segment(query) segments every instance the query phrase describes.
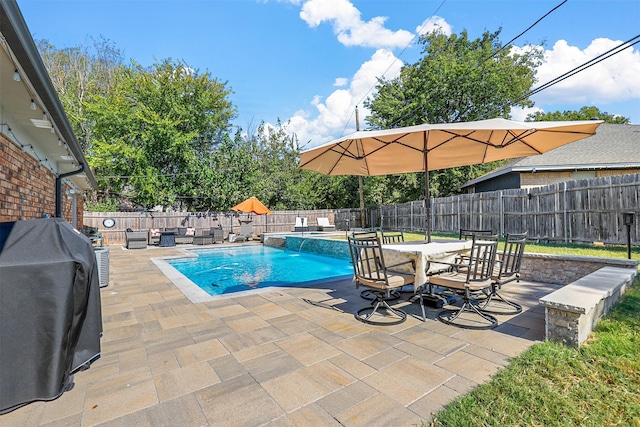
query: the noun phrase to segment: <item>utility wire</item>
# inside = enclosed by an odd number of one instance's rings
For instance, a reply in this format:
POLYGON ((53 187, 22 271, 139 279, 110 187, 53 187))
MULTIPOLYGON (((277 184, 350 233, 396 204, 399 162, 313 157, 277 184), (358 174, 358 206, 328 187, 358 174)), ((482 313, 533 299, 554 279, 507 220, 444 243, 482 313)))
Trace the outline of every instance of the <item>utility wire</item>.
MULTIPOLYGON (((578 66, 547 82, 516 99, 511 101, 494 112, 497 112, 503 111, 507 108, 554 85, 601 62, 639 43, 640 43, 640 34, 607 51, 578 66)), ((485 118, 489 115, 484 115, 483 118, 485 118)))
POLYGON ((557 9, 566 3, 569 0, 564 0, 559 4, 545 14, 541 17, 525 30, 505 44, 501 49, 497 51, 492 55, 483 62, 485 62, 490 59, 491 59, 501 52, 523 35, 530 30, 545 18, 557 9))
MULTIPOLYGON (((419 37, 423 30, 429 22, 442 7, 446 2, 448 0, 443 0, 440 4, 428 19, 424 21, 422 25, 415 34, 412 38, 405 46, 398 55, 389 65, 380 77, 384 77, 394 64, 395 64, 417 37, 419 37)), ((356 106, 361 104, 368 96, 372 92, 376 85, 374 85, 363 95, 358 103, 356 103, 356 106)), ((356 112, 352 111, 342 131, 341 136, 343 136, 346 129, 348 125, 356 112)))
MULTIPOLYGON (((555 11, 567 2, 569 0, 563 0, 563 1, 550 10, 532 24, 526 29, 512 39, 500 48, 500 49, 481 61, 483 68, 485 63, 493 58, 512 44, 518 39, 528 32, 545 18, 555 11)), ((395 120, 388 126, 392 128, 397 124, 408 117, 412 112, 408 111, 405 115, 395 120)))

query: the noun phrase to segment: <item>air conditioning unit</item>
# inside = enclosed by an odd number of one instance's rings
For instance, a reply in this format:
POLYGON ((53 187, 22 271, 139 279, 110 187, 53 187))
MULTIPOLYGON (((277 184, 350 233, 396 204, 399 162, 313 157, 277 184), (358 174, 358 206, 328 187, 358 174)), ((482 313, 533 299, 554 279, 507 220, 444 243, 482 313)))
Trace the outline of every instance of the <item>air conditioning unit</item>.
POLYGON ((98 269, 99 281, 99 287, 104 287, 108 286, 109 280, 109 248, 100 247, 98 248, 94 248, 98 269))

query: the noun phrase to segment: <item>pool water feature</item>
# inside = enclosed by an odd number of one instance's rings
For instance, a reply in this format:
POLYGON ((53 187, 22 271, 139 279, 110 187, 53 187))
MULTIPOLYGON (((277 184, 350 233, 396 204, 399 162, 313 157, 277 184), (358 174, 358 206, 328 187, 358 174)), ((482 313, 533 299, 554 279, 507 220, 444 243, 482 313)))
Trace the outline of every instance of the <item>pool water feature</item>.
POLYGON ((244 246, 191 250, 198 257, 192 258, 179 258, 167 260, 170 265, 209 295, 220 295, 260 288, 275 286, 281 287, 307 285, 320 281, 334 278, 339 279, 343 276, 350 276, 354 273, 349 259, 345 257, 335 257, 295 251, 261 245, 259 246, 244 246))

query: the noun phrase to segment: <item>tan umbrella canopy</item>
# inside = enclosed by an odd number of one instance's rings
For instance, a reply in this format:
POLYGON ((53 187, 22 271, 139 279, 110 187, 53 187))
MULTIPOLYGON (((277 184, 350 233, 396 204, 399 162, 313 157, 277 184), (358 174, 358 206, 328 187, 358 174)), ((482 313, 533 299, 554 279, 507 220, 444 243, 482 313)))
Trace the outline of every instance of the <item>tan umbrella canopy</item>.
POLYGON ((253 213, 258 215, 267 214, 267 215, 272 213, 264 204, 259 201, 256 197, 253 196, 248 199, 240 203, 232 208, 233 212, 234 211, 246 213, 253 213))
MULTIPOLYGON (((438 124, 428 124, 384 130, 368 131, 359 131, 306 151, 300 153, 300 168, 312 170, 328 175, 356 175, 369 176, 418 172, 425 172, 426 190, 427 218, 430 218, 429 184, 428 171, 529 156, 543 153, 558 147, 593 135, 602 121, 596 120, 580 121, 520 122, 496 118, 482 121, 438 124)), ((427 220, 427 234, 430 241, 430 222, 427 220)))

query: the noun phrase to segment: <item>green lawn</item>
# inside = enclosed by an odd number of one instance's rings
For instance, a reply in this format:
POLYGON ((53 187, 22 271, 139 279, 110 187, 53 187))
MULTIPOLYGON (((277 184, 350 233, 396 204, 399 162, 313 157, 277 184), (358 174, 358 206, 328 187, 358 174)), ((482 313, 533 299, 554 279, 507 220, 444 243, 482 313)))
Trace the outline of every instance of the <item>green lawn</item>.
MULTIPOLYGON (((557 254, 585 256, 621 258, 627 259, 627 246, 597 246, 581 244, 567 244, 569 245, 554 243, 539 243, 527 242, 525 249, 526 252, 534 253, 557 254)), ((424 240, 424 233, 410 233, 404 232, 405 240, 424 240)), ((446 234, 433 234, 431 238, 438 239, 457 239, 458 235, 446 234)), ((633 246, 631 253, 631 259, 640 260, 640 246, 633 246)))
MULTIPOLYGON (((640 426, 640 278, 626 293, 609 315, 602 319, 586 343, 577 349, 550 342, 536 344, 515 359, 489 382, 481 385, 448 405, 434 417, 429 426, 640 426)), ((525 252, 621 258, 627 258, 627 247, 548 244, 528 242, 525 252)), ((417 233, 405 233, 405 240, 423 240, 425 235, 417 233)), ((633 247, 632 258, 640 260, 640 247, 633 247)), ((451 235, 433 235, 434 238, 456 238, 451 235)))
MULTIPOLYGON (((509 364, 487 383, 481 385, 448 405, 434 417, 429 426, 594 426, 623 426, 640 427, 640 278, 626 292, 609 314, 600 321, 588 340, 578 349, 550 342, 535 344, 509 364)), ((627 248, 622 246, 565 245, 527 242, 525 252, 602 257, 627 258, 627 248)), ((424 240, 424 233, 405 233, 405 240, 424 240)), ((632 259, 640 260, 640 247, 632 247, 632 259)), ((433 239, 458 238, 450 234, 432 234, 433 239)))
POLYGON ((602 319, 586 343, 577 349, 549 342, 536 344, 512 361, 508 367, 502 370, 489 382, 481 385, 448 405, 436 415, 430 426, 634 426, 640 426, 640 284, 637 280, 635 285, 630 287, 611 313, 602 319))

